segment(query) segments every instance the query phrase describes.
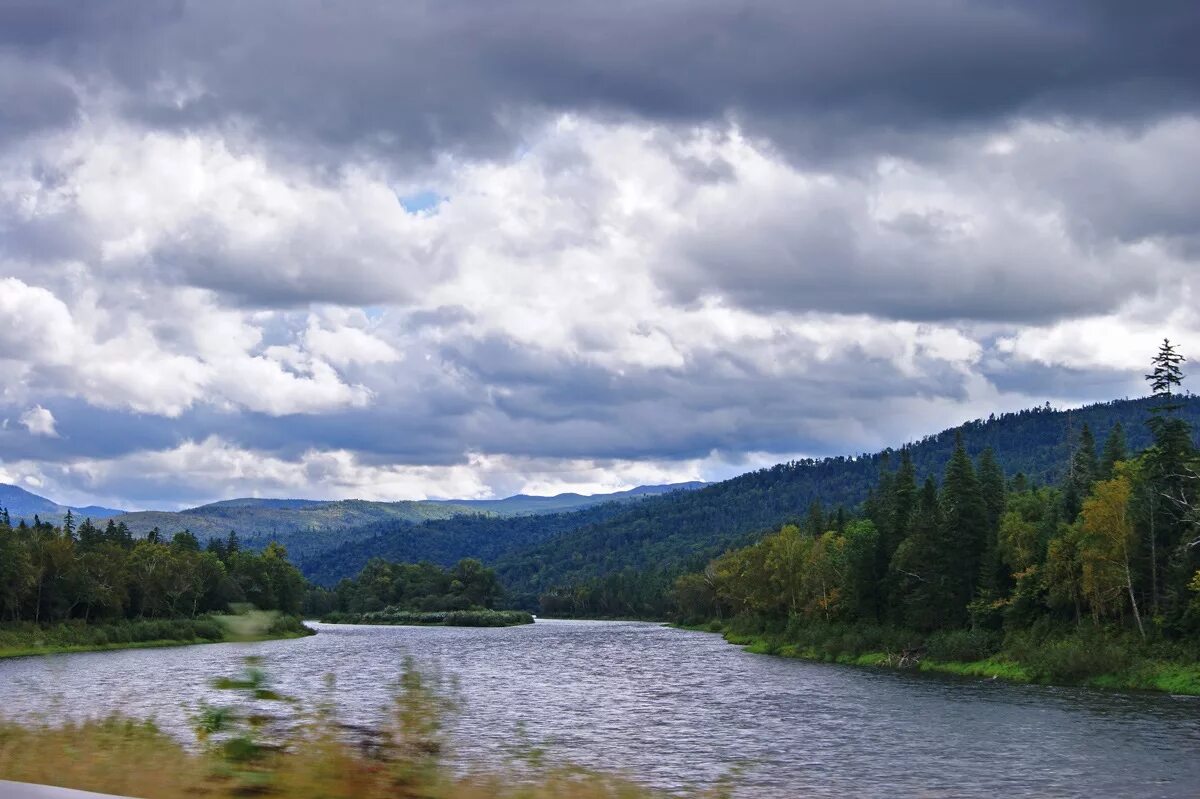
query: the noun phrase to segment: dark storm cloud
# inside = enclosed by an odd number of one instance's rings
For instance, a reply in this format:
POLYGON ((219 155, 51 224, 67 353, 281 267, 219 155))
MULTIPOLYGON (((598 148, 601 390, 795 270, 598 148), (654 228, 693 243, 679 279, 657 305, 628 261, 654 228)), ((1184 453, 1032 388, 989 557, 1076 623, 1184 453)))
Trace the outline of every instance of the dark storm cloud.
MULTIPOLYGON (((21 301, 0 308, 18 321, 1 354, 30 367, 4 389, 4 462, 42 465, 49 480, 98 483, 154 503, 211 497, 242 458, 301 464, 312 455, 347 450, 357 467, 465 464, 473 454, 537 461, 553 473, 558 458, 678 462, 722 453, 839 454, 904 443, 906 437, 1044 398, 1083 401, 1127 393, 1128 374, 1040 366, 988 340, 971 350, 983 320, 1006 332, 1121 311, 1131 300, 1184 296, 1191 265, 1159 255, 1200 253, 1200 2, 969 2, 968 0, 731 3, 728 0, 442 0, 441 2, 0 2, 0 276, 21 301), (434 174, 462 179, 456 193, 430 180, 446 236, 411 237, 399 198, 434 174), (212 145, 248 171, 219 174, 219 162, 179 163, 181 148, 139 168, 138 149, 157 140, 212 145), (523 299, 519 292, 560 292, 568 313, 525 326, 505 311, 523 299), (310 356, 323 379, 275 380, 259 360, 273 345, 285 350, 279 371, 303 376, 310 356), (878 156, 910 154, 913 180, 888 183, 878 156), (506 294, 489 270, 545 270, 506 294), (17 420, 39 406, 54 418, 40 437, 17 420), (659 196, 636 169, 668 161, 659 196), (1021 138, 1030 121, 1063 133, 1056 141, 1021 138), (663 125, 637 136, 603 123, 632 120, 663 125), (992 139, 1014 139, 1013 157, 983 155, 992 139), (155 308, 175 285, 209 290, 155 308), (318 334, 352 325, 361 337, 324 343, 318 334), (382 190, 354 203, 354 173, 382 190), (579 112, 579 125, 539 124, 561 112, 579 112), (951 321, 937 326, 894 325, 882 320, 951 321), (469 158, 496 158, 497 178, 469 158), (342 306, 376 306, 352 321, 342 306), (373 361, 361 336, 380 334, 373 361), (132 212, 103 214, 130 196, 132 212), (167 191, 195 179, 195 195, 167 191), (50 139, 49 132, 74 127, 78 135, 50 139)), ((257 481, 321 488, 326 469, 257 481)))
POLYGON ((95 8, 35 3, 8 4, 0 28, 9 48, 53 61, 87 84, 105 75, 129 89, 126 110, 154 124, 194 126, 241 118, 253 120, 278 141, 421 156, 437 151, 494 152, 512 142, 510 124, 539 109, 605 112, 683 123, 733 116, 752 131, 768 134, 787 149, 812 154, 949 126, 975 125, 1016 114, 1068 115, 1136 123, 1154 115, 1196 107, 1200 69, 1200 6, 1192 2, 1022 2, 992 3, 934 0, 899 3, 858 0, 833 4, 782 2, 743 4, 714 0, 544 2, 330 3, 306 2, 125 4, 95 8))
POLYGON ((960 240, 944 231, 955 223, 932 215, 906 214, 878 225, 868 216, 866 193, 842 187, 831 196, 769 205, 755 212, 706 220, 679 240, 680 258, 662 281, 681 301, 716 294, 744 307, 764 311, 786 310, 832 312, 921 321, 972 320, 1033 323, 1108 311, 1133 294, 1152 292, 1165 276, 1158 270, 1111 269, 1091 258, 1016 226, 1007 234, 960 240))
POLYGON ((0 54, 0 143, 8 143, 17 138, 42 130, 63 127, 76 119, 79 106, 78 97, 63 75, 41 63, 33 63, 0 54))

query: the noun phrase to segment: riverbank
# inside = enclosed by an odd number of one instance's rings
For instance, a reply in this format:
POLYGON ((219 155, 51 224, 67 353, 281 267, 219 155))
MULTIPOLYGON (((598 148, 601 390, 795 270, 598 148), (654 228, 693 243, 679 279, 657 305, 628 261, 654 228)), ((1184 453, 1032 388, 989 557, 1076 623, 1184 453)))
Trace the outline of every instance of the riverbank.
POLYGON ((534 616, 524 611, 471 610, 426 612, 386 609, 381 611, 358 614, 337 612, 328 614, 320 619, 321 623, 407 626, 505 627, 516 626, 534 623, 534 616))
POLYGON ((997 679, 1011 682, 1079 686, 1109 690, 1153 691, 1200 697, 1200 661, 1171 659, 1169 647, 1099 634, 1066 635, 1039 640, 1021 640, 1006 646, 990 646, 968 631, 958 631, 913 642, 912 634, 883 628, 858 629, 836 625, 810 627, 799 636, 794 628, 779 633, 756 630, 744 623, 712 622, 700 625, 674 625, 681 629, 721 634, 728 643, 744 647, 747 652, 869 668, 887 668, 970 678, 997 679))
POLYGON ((244 614, 210 616, 194 619, 164 620, 129 620, 108 624, 67 623, 46 627, 29 624, 0 626, 0 659, 67 653, 184 646, 209 643, 248 642, 298 638, 316 634, 298 618, 280 615, 276 612, 252 611, 244 614))

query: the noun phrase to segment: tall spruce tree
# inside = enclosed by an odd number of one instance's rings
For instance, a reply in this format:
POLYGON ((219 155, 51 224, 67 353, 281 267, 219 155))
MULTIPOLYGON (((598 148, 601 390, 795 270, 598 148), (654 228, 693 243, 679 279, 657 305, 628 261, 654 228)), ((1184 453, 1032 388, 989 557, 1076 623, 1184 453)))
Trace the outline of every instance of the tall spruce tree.
POLYGON ((1127 459, 1127 450, 1126 439, 1123 426, 1118 420, 1110 430, 1105 443, 1099 466, 1099 479, 1106 480, 1113 478, 1115 464, 1127 459))
POLYGON ((819 536, 825 531, 826 525, 826 520, 822 504, 819 498, 814 498, 811 502, 808 511, 805 523, 804 529, 806 533, 814 537, 819 536))
POLYGON ((941 628, 956 621, 954 584, 950 569, 953 559, 942 536, 943 527, 937 489, 931 477, 927 478, 920 493, 910 527, 910 533, 900 544, 890 565, 891 585, 889 617, 910 628, 927 631, 941 628))
POLYGON ((1156 610, 1164 605, 1172 623, 1178 623, 1189 603, 1188 580, 1200 564, 1200 547, 1190 546, 1191 518, 1196 498, 1194 471, 1188 468, 1195 455, 1190 424, 1178 415, 1180 404, 1178 394, 1184 376, 1181 368, 1186 358, 1165 338, 1152 362, 1152 371, 1144 377, 1150 383, 1155 402, 1148 423, 1154 442, 1145 454, 1146 476, 1151 499, 1147 535, 1150 558, 1151 586, 1151 604, 1156 610))
POLYGON ((1082 428, 1077 446, 1073 455, 1071 469, 1071 478, 1075 483, 1077 493, 1081 497, 1086 497, 1090 490, 1092 484, 1097 478, 1099 467, 1096 452, 1096 442, 1089 426, 1085 423, 1082 428))
POLYGON ((892 481, 888 538, 884 544, 886 558, 889 562, 901 542, 908 534, 911 524, 912 517, 916 509, 918 497, 915 469, 910 451, 907 447, 902 450, 900 464, 892 481))
MULTIPOLYGON (((881 583, 877 595, 882 602, 894 595, 895 576, 889 568, 897 550, 910 531, 913 516, 917 509, 918 493, 915 476, 915 470, 909 450, 905 448, 901 453, 899 466, 895 473, 884 471, 881 476, 879 491, 884 500, 878 503, 872 518, 877 530, 875 568, 876 579, 881 583)), ((891 603, 879 609, 879 616, 888 618, 895 623, 902 623, 902 606, 891 603)))
POLYGON ((1005 477, 992 448, 988 447, 981 453, 978 464, 978 475, 981 493, 987 516, 987 528, 980 580, 980 591, 989 596, 999 596, 1010 588, 1010 572, 1004 565, 998 551, 1000 522, 1005 510, 1006 500, 1006 484, 1005 477))
POLYGON ((939 500, 941 511, 941 544, 949 556, 943 560, 952 589, 952 606, 946 609, 947 620, 952 624, 962 624, 966 619, 967 605, 975 594, 986 550, 989 525, 987 509, 977 475, 963 443, 961 433, 956 436, 956 447, 947 467, 939 500))

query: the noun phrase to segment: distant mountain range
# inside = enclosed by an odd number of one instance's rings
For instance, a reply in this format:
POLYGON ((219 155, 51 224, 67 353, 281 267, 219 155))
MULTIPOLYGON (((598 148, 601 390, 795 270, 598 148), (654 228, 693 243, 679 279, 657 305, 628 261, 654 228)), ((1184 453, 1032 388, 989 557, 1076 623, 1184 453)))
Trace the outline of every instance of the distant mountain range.
POLYGON ((109 518, 123 514, 124 510, 94 506, 72 507, 59 504, 14 485, 8 484, 0 484, 0 506, 7 509, 14 524, 22 517, 31 523, 35 515, 43 521, 59 523, 69 510, 81 520, 90 516, 93 520, 109 518))
MULTIPOLYGON (((282 543, 296 556, 310 556, 366 535, 373 526, 386 523, 414 525, 431 520, 452 518, 462 515, 500 517, 553 513, 611 502, 627 502, 676 490, 688 490, 704 485, 698 481, 678 484, 641 486, 625 491, 593 495, 565 493, 554 496, 517 495, 498 500, 434 500, 383 502, 359 500, 331 500, 244 498, 224 500, 181 511, 124 511, 93 506, 70 509, 80 520, 89 516, 94 520, 113 518, 126 524, 136 536, 143 536, 155 528, 169 534, 186 529, 202 540, 236 532, 246 545, 257 548, 273 540, 282 543)), ((14 523, 21 518, 31 522, 35 514, 44 521, 60 523, 68 508, 15 486, 0 484, 0 506, 8 508, 14 523)))

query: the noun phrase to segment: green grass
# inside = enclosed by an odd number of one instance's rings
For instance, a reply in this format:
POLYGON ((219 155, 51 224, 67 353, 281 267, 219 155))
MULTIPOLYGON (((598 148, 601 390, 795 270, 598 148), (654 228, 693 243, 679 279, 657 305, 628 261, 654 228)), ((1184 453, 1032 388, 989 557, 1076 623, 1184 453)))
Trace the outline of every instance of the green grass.
POLYGON ((1019 664, 997 656, 987 659, 967 662, 961 661, 944 661, 922 660, 918 667, 920 671, 969 677, 988 678, 1027 683, 1032 681, 1031 675, 1019 664))
POLYGON ((283 616, 275 612, 252 611, 242 614, 171 620, 126 620, 105 624, 88 624, 72 622, 44 627, 30 624, 0 626, 0 659, 19 657, 85 652, 182 646, 209 643, 256 641, 296 638, 314 634, 296 618, 283 616))

